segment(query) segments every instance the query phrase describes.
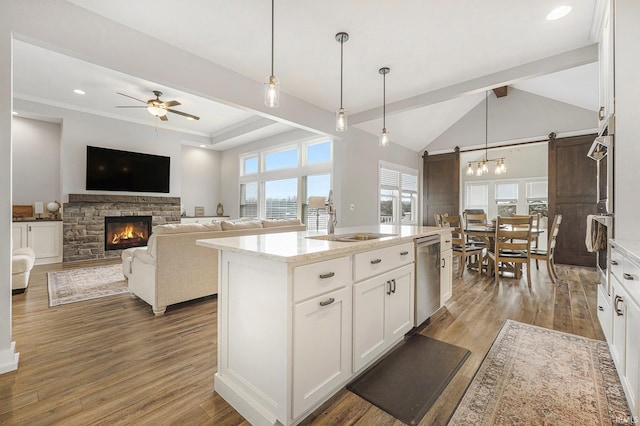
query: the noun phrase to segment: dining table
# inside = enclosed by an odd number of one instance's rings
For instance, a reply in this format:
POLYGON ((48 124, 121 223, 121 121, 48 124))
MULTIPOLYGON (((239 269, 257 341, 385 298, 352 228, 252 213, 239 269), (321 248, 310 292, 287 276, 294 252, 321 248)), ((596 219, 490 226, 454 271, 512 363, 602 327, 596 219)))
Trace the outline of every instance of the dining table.
MULTIPOLYGON (((481 238, 484 242, 487 248, 495 246, 496 230, 496 225, 468 225, 464 231, 467 236, 471 236, 481 238)), ((540 229, 532 229, 532 238, 540 236, 545 231, 540 229)), ((513 272, 517 278, 519 277, 520 269, 508 267, 504 268, 509 272, 513 272)), ((487 270, 488 256, 485 255, 486 262, 483 267, 483 270, 487 270)), ((511 225, 501 225, 501 228, 506 229, 511 229, 511 225)))

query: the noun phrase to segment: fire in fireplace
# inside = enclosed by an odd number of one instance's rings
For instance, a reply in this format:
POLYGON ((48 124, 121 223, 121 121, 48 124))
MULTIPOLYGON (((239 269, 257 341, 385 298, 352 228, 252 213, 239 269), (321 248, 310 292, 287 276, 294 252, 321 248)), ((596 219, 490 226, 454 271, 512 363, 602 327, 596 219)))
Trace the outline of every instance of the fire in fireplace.
POLYGON ((105 251, 110 250, 116 250, 137 247, 146 246, 151 232, 151 228, 152 216, 119 216, 117 217, 105 217, 105 251))

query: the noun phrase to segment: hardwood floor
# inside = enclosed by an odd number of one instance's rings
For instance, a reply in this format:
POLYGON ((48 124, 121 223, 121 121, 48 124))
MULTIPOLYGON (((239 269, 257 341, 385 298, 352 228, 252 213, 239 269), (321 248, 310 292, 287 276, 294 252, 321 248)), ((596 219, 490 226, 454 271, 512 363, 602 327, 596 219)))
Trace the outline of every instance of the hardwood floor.
MULTIPOLYGON (((213 391, 213 375, 216 370, 216 327, 217 299, 211 298, 169 307, 163 317, 154 317, 147 304, 126 294, 49 308, 46 281, 47 271, 109 264, 113 260, 69 265, 36 266, 32 273, 29 288, 25 293, 13 296, 13 338, 20 353, 19 370, 0 376, 0 425, 170 424, 193 425, 248 425, 246 421, 213 391)), ((532 271, 532 287, 528 287, 525 280, 503 278, 497 286, 490 279, 467 270, 462 278, 454 278, 454 296, 445 309, 440 311, 421 333, 471 350, 472 354, 423 420, 420 425, 442 425, 446 423, 505 320, 510 319, 598 339, 604 338, 596 316, 596 269, 558 265, 560 283, 554 286, 548 278, 544 267, 532 271)), ((348 391, 342 390, 302 423, 308 425, 402 425, 399 421, 348 391)))

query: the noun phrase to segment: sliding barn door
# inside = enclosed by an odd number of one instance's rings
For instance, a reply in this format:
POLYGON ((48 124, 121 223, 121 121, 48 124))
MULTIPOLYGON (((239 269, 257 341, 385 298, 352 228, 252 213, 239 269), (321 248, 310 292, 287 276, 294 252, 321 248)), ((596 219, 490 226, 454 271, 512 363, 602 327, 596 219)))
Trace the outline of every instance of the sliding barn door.
POLYGON ((563 218, 558 234, 555 258, 557 263, 593 267, 597 264, 595 253, 588 253, 585 244, 587 215, 597 213, 596 162, 587 157, 587 153, 596 135, 574 137, 557 139, 551 138, 549 142, 548 160, 549 186, 549 225, 555 214, 562 214, 563 218))
POLYGON ((459 214, 460 196, 460 153, 457 147, 455 152, 451 153, 429 156, 426 151, 423 157, 423 211, 422 225, 435 226, 434 213, 443 214, 455 215, 459 214))

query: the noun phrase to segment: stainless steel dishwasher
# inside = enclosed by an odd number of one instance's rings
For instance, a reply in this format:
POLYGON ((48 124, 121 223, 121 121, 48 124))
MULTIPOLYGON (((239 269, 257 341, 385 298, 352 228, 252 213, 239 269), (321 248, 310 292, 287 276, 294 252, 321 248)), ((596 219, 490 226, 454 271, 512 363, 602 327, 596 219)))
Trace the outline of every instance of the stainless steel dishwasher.
POLYGON ((415 326, 419 326, 440 308, 440 265, 441 261, 440 248, 440 236, 436 235, 415 239, 415 266, 416 272, 415 287, 415 326))

